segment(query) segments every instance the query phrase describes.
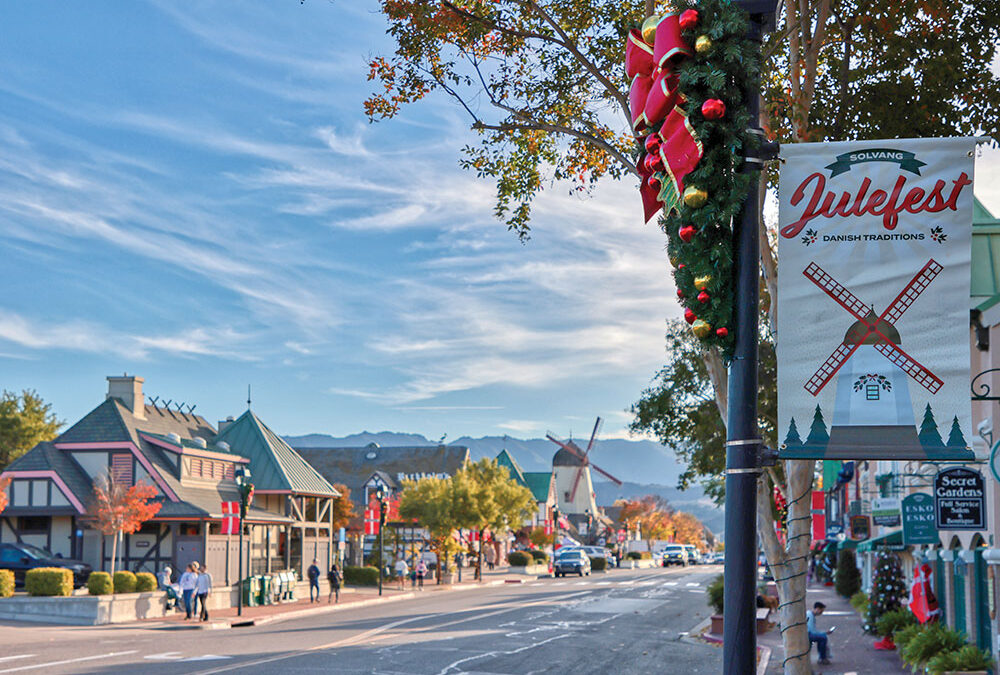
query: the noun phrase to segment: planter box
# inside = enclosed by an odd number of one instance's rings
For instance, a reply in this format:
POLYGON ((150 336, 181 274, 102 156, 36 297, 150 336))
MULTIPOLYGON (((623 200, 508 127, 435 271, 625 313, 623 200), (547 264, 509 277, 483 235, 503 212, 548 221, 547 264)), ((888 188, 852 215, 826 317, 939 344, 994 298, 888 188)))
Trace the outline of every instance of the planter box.
POLYGON ((508 573, 513 574, 520 574, 537 576, 543 574, 547 574, 549 571, 549 567, 547 563, 543 564, 538 564, 523 566, 510 566, 508 569, 508 573))
POLYGON ((719 614, 710 616, 711 625, 710 632, 715 635, 722 635, 724 626, 723 619, 723 615, 719 614))
POLYGON ((51 623, 69 625, 100 625, 131 622, 141 619, 166 617, 170 612, 166 609, 166 595, 162 591, 96 596, 41 597, 21 597, 0 599, 0 619, 18 621, 51 623))

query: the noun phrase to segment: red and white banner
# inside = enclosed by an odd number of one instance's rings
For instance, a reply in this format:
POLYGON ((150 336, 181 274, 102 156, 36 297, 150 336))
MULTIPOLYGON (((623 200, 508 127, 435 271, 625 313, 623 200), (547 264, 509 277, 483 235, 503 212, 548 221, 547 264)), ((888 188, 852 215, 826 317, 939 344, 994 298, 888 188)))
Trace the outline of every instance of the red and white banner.
POLYGON ((226 501, 221 503, 221 508, 223 516, 221 523, 221 534, 231 535, 232 534, 238 534, 239 528, 239 520, 240 506, 238 501, 226 501))
POLYGON ((378 506, 366 508, 364 511, 364 531, 365 535, 376 535, 380 532, 379 511, 378 506))
POLYGON ((546 519, 544 522, 544 534, 549 535, 553 534, 553 523, 551 519, 546 519))
POLYGON ((931 138, 783 145, 779 192, 779 255, 782 273, 779 278, 777 343, 779 434, 782 458, 972 460, 969 308, 975 138, 931 138))
POLYGON ((825 498, 825 492, 821 490, 814 490, 811 495, 812 541, 823 541, 826 537, 825 498))

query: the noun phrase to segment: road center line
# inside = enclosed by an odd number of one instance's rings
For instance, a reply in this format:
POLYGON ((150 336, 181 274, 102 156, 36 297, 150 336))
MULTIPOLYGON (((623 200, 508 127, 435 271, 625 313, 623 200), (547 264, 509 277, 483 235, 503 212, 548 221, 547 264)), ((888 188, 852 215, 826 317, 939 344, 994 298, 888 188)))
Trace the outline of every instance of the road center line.
POLYGON ((51 667, 73 663, 111 658, 135 653, 139 650, 131 650, 120 652, 113 652, 105 654, 64 660, 55 662, 51 662, 27 665, 1 670, 0 673, 9 673, 41 668, 51 667))

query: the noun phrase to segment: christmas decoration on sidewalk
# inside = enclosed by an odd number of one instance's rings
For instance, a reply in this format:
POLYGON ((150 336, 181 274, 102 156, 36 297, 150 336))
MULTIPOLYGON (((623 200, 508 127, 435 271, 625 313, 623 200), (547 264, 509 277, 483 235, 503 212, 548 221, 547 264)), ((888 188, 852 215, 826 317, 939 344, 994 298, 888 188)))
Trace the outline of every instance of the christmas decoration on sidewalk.
POLYGON ((911 587, 909 602, 909 609, 921 624, 938 620, 941 615, 941 611, 930 583, 932 572, 931 566, 926 562, 914 567, 914 581, 911 587))
POLYGON ((661 225, 668 236, 668 252, 685 316, 695 335, 707 346, 719 347, 727 361, 733 348, 732 221, 739 210, 750 183, 750 174, 740 173, 742 158, 760 142, 747 131, 756 124, 742 105, 747 84, 756 74, 758 45, 746 38, 748 20, 745 11, 726 0, 682 0, 666 15, 651 17, 627 36, 625 66, 631 85, 629 96, 632 126, 637 139, 637 169, 642 178, 640 190, 647 221, 662 210, 661 225))
MULTIPOLYGON (((871 634, 877 634, 876 624, 881 616, 886 613, 901 608, 903 600, 907 595, 907 590, 899 558, 895 553, 880 553, 877 557, 868 613, 864 627, 865 631, 871 634)), ((891 637, 886 637, 875 643, 876 649, 895 649, 891 637)))

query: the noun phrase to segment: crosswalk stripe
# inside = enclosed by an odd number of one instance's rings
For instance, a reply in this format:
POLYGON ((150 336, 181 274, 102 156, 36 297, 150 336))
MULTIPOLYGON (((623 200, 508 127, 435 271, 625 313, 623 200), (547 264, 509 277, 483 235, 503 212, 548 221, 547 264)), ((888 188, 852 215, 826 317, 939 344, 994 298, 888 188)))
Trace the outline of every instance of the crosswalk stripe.
POLYGON ((3 657, 0 657, 0 662, 9 661, 26 658, 30 658, 36 656, 33 654, 27 654, 23 655, 19 655, 3 657))
POLYGON ((130 651, 114 652, 104 654, 52 662, 33 664, 0 670, 0 673, 9 673, 41 668, 45 668, 74 663, 104 659, 136 653, 139 650, 128 650, 130 651))

